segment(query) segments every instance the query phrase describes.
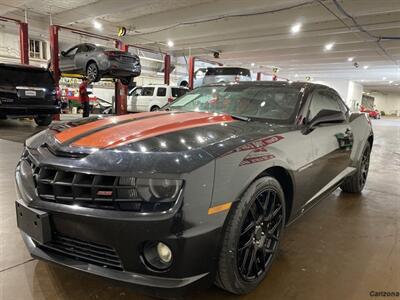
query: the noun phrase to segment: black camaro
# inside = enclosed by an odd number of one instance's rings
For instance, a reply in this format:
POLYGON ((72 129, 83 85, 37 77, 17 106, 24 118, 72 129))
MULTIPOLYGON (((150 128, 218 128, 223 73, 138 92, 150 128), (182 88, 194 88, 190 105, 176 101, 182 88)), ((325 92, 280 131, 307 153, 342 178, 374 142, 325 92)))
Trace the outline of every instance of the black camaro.
POLYGON ((266 275, 276 255, 283 228, 339 186, 345 192, 361 192, 366 181, 373 136, 370 122, 366 114, 352 114, 336 92, 325 86, 306 83, 248 82, 205 86, 194 90, 157 112, 100 118, 96 117, 58 124, 28 139, 16 172, 18 195, 16 206, 19 228, 32 256, 90 273, 130 283, 156 296, 167 297, 185 294, 191 288, 208 286, 213 283, 235 294, 245 294, 256 288, 266 275))

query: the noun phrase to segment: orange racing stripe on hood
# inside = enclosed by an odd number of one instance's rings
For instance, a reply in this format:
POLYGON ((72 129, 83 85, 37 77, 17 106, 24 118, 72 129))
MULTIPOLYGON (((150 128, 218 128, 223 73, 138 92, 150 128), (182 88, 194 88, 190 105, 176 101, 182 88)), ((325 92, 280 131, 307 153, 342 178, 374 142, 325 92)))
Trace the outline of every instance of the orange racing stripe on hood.
POLYGON ((176 114, 172 113, 165 115, 161 115, 132 122, 119 125, 99 131, 84 137, 72 143, 72 146, 80 147, 103 148, 113 148, 152 137, 168 133, 185 129, 235 121, 228 115, 215 115, 210 113, 194 112, 187 112, 176 114))
POLYGON ((97 120, 86 124, 75 127, 69 128, 61 132, 56 134, 55 137, 60 143, 64 143, 76 138, 80 135, 84 135, 84 134, 94 130, 109 126, 113 124, 118 125, 118 123, 125 122, 130 120, 134 120, 152 115, 166 114, 168 112, 162 111, 158 112, 151 112, 135 114, 131 114, 120 116, 109 117, 102 119, 97 120))

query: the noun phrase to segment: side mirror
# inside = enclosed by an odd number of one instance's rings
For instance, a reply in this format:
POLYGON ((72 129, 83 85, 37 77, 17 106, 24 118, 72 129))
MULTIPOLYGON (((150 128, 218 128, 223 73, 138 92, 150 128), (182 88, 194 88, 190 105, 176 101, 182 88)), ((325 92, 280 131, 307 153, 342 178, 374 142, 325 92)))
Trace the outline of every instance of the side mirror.
POLYGON ((317 115, 311 120, 305 128, 305 129, 303 133, 307 134, 308 133, 315 129, 315 127, 321 124, 334 123, 341 123, 345 121, 345 117, 343 113, 339 111, 331 110, 324 110, 326 109, 319 111, 317 115))
POLYGON ((66 52, 65 51, 61 51, 61 55, 64 56, 66 56, 66 52))

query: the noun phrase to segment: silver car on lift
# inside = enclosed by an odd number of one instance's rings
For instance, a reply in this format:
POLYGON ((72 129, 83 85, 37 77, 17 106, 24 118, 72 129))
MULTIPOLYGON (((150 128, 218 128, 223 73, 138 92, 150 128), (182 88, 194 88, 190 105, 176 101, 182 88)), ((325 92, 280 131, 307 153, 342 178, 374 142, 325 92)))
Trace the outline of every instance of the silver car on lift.
POLYGON ((131 82, 133 78, 139 76, 141 72, 140 58, 136 55, 116 49, 103 47, 88 43, 84 43, 76 45, 69 49, 61 52, 60 59, 60 71, 64 73, 68 73, 84 75, 92 82, 97 82, 103 77, 119 78, 122 83, 127 85, 131 82))

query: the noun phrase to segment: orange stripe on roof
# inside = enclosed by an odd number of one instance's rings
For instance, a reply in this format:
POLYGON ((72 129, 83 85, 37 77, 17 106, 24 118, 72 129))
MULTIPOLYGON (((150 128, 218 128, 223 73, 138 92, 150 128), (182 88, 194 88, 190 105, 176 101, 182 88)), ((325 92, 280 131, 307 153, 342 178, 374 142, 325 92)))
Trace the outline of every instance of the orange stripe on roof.
POLYGON ((209 113, 193 112, 163 115, 136 121, 131 123, 122 124, 96 132, 76 141, 71 145, 79 147, 108 148, 113 148, 148 138, 168 133, 185 129, 210 125, 227 122, 233 122, 234 120, 228 115, 214 115, 209 113))
POLYGON ((113 123, 117 125, 120 122, 129 120, 133 120, 153 114, 157 115, 158 114, 162 114, 166 112, 151 112, 135 114, 131 114, 120 116, 109 117, 95 121, 82 125, 76 127, 72 127, 65 130, 61 132, 56 134, 55 137, 60 143, 66 142, 83 134, 92 130, 95 130, 99 128, 113 124, 113 123))

